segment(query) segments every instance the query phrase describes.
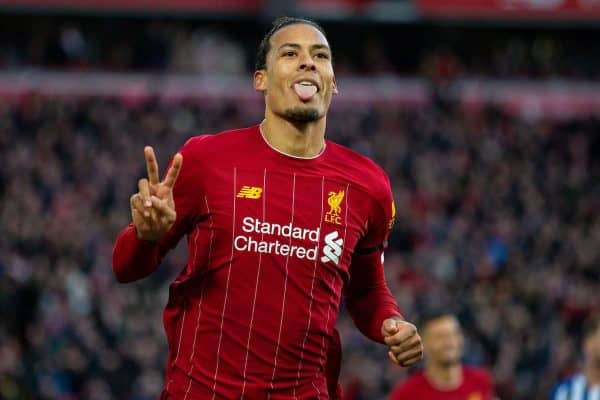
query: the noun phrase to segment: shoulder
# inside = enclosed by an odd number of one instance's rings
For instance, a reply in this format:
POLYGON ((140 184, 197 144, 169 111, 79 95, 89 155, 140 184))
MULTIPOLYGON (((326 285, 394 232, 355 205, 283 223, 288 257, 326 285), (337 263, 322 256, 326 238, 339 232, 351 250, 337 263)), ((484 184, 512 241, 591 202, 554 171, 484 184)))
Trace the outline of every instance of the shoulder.
POLYGON ((492 379, 491 378, 490 372, 486 369, 482 367, 476 366, 464 366, 463 369, 464 374, 474 379, 488 380, 492 379))
POLYGON ((243 148, 247 142, 252 140, 254 134, 257 130, 256 126, 229 130, 211 134, 203 134, 189 138, 182 148, 182 152, 197 156, 202 156, 207 157, 213 154, 222 155, 224 151, 230 152, 236 148, 243 148))
POLYGON ((381 167, 371 159, 347 147, 328 140, 327 145, 330 149, 332 157, 332 161, 336 163, 342 163, 346 169, 347 173, 361 181, 372 179, 379 181, 385 184, 389 184, 389 180, 387 175, 381 167))
POLYGON ((562 400, 567 399, 567 395, 571 384, 571 380, 569 379, 564 379, 557 383, 553 388, 551 392, 550 399, 553 400, 562 400))
POLYGON ((486 369, 482 367, 472 366, 464 366, 463 371, 465 378, 473 382, 478 382, 482 383, 486 385, 492 385, 492 378, 490 372, 486 369))
POLYGON ((585 379, 581 373, 578 373, 561 380, 556 384, 552 390, 551 395, 551 400, 566 400, 571 389, 575 382, 579 380, 583 381, 583 385, 585 385, 585 379))
POLYGON ((355 184, 375 197, 376 200, 387 203, 391 200, 391 191, 389 178, 385 171, 376 163, 369 158, 351 149, 331 141, 327 141, 327 145, 330 149, 330 153, 331 157, 330 162, 343 168, 344 175, 355 184))
POLYGON ((400 400, 412 398, 420 393, 423 388, 427 383, 425 379, 422 371, 418 371, 407 378, 403 381, 396 385, 392 392, 390 396, 390 400, 400 400))

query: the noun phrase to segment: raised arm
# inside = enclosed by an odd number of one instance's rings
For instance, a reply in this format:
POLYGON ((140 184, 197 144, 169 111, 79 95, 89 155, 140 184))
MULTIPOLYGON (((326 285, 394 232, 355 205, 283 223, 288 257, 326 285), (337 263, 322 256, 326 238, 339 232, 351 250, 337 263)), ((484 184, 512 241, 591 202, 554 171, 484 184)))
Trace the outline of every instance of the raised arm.
POLYGON ((178 177, 182 164, 183 156, 178 152, 174 157, 171 165, 167 172, 165 179, 161 182, 159 179, 158 164, 152 147, 146 146, 144 150, 148 175, 148 179, 143 178, 138 181, 138 192, 130 197, 130 205, 133 224, 136 229, 137 235, 139 239, 149 241, 155 241, 162 237, 173 225, 176 219, 176 213, 173 195, 173 187, 178 177))
POLYGON ((189 228, 194 211, 189 200, 189 185, 178 179, 183 166, 183 156, 180 152, 174 156, 165 176, 164 180, 160 181, 158 164, 152 147, 147 146, 144 150, 148 178, 138 180, 138 192, 130 197, 130 204, 132 223, 121 232, 117 238, 113 252, 113 271, 117 279, 121 282, 131 282, 142 278, 155 271, 169 249, 175 246, 189 228))

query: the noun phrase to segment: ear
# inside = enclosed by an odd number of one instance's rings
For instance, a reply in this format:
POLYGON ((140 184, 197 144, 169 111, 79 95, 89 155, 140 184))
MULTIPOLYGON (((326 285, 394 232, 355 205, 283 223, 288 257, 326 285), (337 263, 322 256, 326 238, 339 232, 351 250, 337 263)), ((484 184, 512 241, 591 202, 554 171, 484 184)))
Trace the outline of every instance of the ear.
POLYGON ((339 93, 337 86, 335 75, 334 74, 332 81, 332 93, 335 95, 339 93))
POLYGON ((254 88, 256 91, 265 92, 266 90, 266 71, 264 70, 258 70, 254 72, 253 81, 254 88))

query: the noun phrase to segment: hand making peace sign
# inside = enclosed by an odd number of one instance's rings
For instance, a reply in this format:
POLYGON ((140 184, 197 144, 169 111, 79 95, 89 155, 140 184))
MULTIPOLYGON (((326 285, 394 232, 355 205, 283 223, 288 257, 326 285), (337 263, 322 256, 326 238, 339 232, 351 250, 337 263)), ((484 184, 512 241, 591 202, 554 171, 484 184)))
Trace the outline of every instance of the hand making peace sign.
POLYGON ((154 241, 158 239, 171 228, 176 219, 176 215, 175 206, 173 198, 173 187, 181 169, 183 158, 181 154, 177 153, 174 157, 164 180, 160 183, 159 176, 159 170, 153 148, 149 146, 145 146, 144 151, 148 176, 148 179, 140 179, 138 182, 138 193, 131 196, 130 200, 132 219, 139 238, 145 240, 154 241))

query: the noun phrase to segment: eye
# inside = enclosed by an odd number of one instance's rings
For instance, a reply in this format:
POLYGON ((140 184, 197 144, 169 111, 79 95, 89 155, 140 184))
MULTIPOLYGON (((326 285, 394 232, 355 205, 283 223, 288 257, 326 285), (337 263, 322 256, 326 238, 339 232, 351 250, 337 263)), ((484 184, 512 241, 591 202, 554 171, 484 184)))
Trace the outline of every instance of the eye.
POLYGON ((284 52, 283 55, 284 56, 288 57, 292 57, 296 55, 296 52, 291 50, 284 52))
POLYGON ((320 52, 322 53, 317 53, 317 58, 328 59, 329 59, 329 55, 326 53, 324 53, 320 52))

